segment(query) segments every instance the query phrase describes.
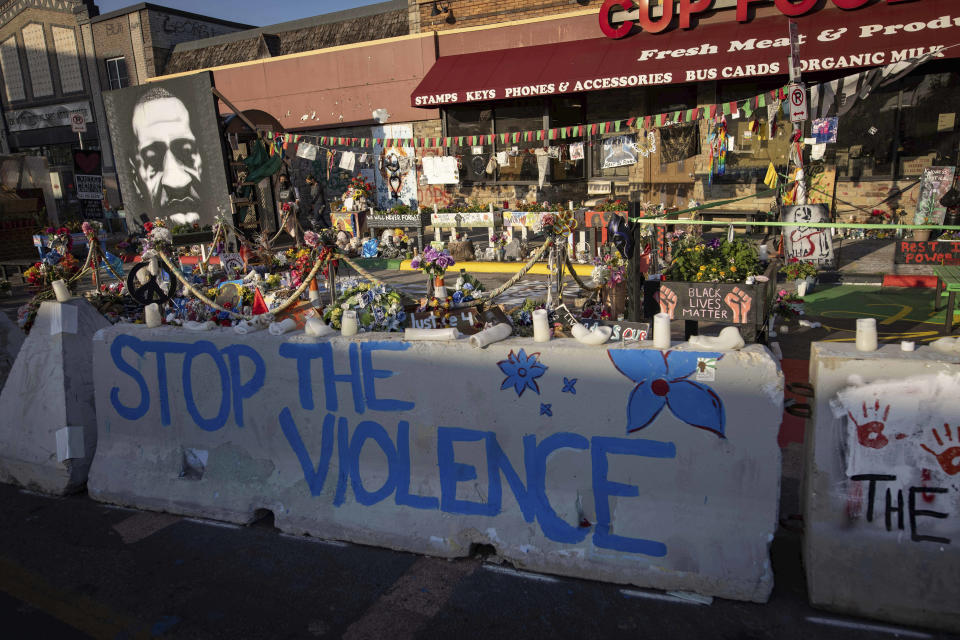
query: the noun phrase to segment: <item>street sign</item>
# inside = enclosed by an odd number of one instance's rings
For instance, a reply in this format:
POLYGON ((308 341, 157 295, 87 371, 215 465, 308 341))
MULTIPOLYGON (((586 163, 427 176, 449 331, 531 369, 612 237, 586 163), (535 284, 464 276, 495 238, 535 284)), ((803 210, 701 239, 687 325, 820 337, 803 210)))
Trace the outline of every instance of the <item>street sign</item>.
POLYGON ((86 124, 85 117, 83 112, 75 111, 77 112, 71 112, 70 117, 72 131, 78 133, 86 133, 86 124))
POLYGON ((791 123, 805 122, 809 117, 807 99, 807 91, 805 86, 801 84, 791 84, 788 90, 788 95, 790 118, 791 123))

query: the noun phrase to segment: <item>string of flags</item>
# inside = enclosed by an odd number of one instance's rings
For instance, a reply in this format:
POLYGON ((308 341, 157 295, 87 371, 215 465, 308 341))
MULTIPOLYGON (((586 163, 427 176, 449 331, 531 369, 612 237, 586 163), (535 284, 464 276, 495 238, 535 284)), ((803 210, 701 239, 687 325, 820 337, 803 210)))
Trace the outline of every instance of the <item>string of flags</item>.
POLYGON ((287 148, 292 143, 308 142, 328 150, 330 146, 367 148, 382 147, 442 148, 467 145, 518 144, 525 142, 562 140, 580 138, 587 134, 592 135, 620 132, 624 127, 633 128, 640 124, 645 130, 698 121, 706 118, 713 120, 719 117, 742 114, 747 118, 752 118, 755 112, 766 107, 768 103, 775 104, 786 99, 786 86, 742 100, 639 117, 634 117, 591 124, 494 134, 462 136, 394 138, 371 138, 282 133, 275 135, 271 154, 287 148))

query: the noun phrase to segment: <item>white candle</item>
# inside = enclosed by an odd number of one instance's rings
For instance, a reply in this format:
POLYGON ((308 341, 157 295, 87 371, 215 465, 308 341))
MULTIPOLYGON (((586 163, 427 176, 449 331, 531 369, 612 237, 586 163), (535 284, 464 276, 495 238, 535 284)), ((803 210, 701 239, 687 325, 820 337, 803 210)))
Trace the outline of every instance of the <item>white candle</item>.
POLYGON ((155 275, 153 276, 159 275, 160 270, 159 263, 158 259, 154 257, 150 259, 149 268, 150 274, 155 275))
POLYGON ((758 246, 759 252, 759 259, 764 262, 769 261, 768 251, 768 247, 765 243, 758 246))
POLYGON ((857 350, 866 352, 875 351, 878 347, 876 320, 875 318, 861 318, 856 320, 856 346, 857 350))
POLYGON ((911 352, 915 351, 916 346, 914 341, 901 341, 901 350, 907 352, 911 352))
POLYGON ((654 317, 654 328, 653 339, 654 347, 661 350, 669 349, 671 345, 671 338, 670 329, 671 321, 669 315, 665 313, 657 313, 654 317))
POLYGON ((56 298, 57 302, 64 302, 69 301, 72 297, 66 283, 62 278, 53 282, 52 285, 56 298))
POLYGON ((144 311, 145 315, 145 323, 148 328, 154 328, 160 326, 162 323, 159 306, 157 303, 153 303, 146 306, 144 311))
POLYGON ((348 310, 343 312, 341 323, 341 334, 344 336, 352 336, 358 333, 357 315, 355 310, 348 310))
POLYGON ((547 342, 551 339, 548 318, 548 312, 544 309, 538 309, 533 311, 533 317, 534 339, 537 342, 547 342))

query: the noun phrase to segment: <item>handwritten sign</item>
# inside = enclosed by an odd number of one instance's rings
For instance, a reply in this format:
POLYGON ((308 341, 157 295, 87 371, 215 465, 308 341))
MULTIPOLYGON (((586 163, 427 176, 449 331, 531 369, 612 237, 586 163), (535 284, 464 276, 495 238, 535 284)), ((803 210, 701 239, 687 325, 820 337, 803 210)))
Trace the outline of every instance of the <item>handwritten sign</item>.
POLYGON ((366 221, 368 227, 373 228, 416 227, 423 227, 429 225, 429 214, 425 212, 423 213, 412 212, 410 213, 378 213, 368 216, 366 221))
POLYGON ((448 317, 443 313, 437 311, 417 312, 410 315, 410 328, 434 329, 439 328, 456 328, 465 335, 471 335, 479 331, 476 326, 478 319, 475 310, 471 309, 463 309, 451 310, 448 317))
POLYGON ((448 213, 439 213, 431 215, 431 222, 433 226, 446 228, 457 227, 495 227, 495 221, 494 214, 488 212, 470 212, 448 213))
POLYGON ((927 167, 922 175, 916 211, 914 218, 914 224, 920 225, 927 224, 943 225, 947 208, 939 203, 941 199, 953 185, 957 168, 951 166, 927 167))
POLYGON ((960 242, 938 241, 897 241, 895 249, 895 264, 934 265, 951 265, 960 266, 960 242))
POLYGON ((754 321, 756 310, 761 303, 756 285, 720 283, 661 282, 659 294, 661 311, 665 312, 673 319, 677 319, 716 322, 726 324, 748 324, 754 321))

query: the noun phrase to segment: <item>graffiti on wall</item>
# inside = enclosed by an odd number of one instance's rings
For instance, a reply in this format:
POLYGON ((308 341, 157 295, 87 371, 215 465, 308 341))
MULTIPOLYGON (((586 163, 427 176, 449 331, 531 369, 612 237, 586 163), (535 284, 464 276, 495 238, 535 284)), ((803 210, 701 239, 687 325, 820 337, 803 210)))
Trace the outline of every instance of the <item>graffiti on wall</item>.
POLYGON ((960 374, 952 375, 942 373, 889 381, 881 381, 845 388, 831 403, 834 416, 845 420, 847 426, 844 439, 846 475, 849 479, 848 514, 852 519, 864 519, 868 525, 880 526, 891 532, 908 532, 912 541, 948 544, 957 537, 957 519, 960 515, 960 374))
MULTIPOLYGON (((414 147, 374 145, 373 156, 379 159, 376 173, 377 207, 381 209, 388 209, 401 204, 416 208, 418 205, 416 160, 414 147)), ((373 126, 370 134, 375 138, 392 139, 413 138, 412 125, 408 124, 373 126)))
POLYGON ((834 251, 832 243, 832 229, 815 227, 805 225, 829 222, 829 211, 825 205, 797 205, 783 208, 783 221, 789 223, 797 223, 798 226, 783 227, 784 241, 784 255, 787 260, 794 259, 822 266, 831 266, 834 262, 834 251))
MULTIPOLYGON (((591 436, 565 431, 533 432, 507 441, 502 433, 451 423, 438 424, 413 437, 418 398, 408 397, 386 381, 402 374, 382 367, 384 354, 408 351, 410 342, 370 340, 335 349, 331 342, 280 342, 277 357, 297 373, 284 401, 265 384, 272 376, 264 356, 246 343, 219 347, 207 339, 188 343, 144 339, 130 334, 119 334, 109 346, 110 359, 120 375, 108 395, 108 408, 121 419, 138 422, 152 412, 163 428, 173 425, 176 414, 202 431, 253 428, 247 413, 270 396, 277 403, 275 424, 290 457, 287 467, 300 468, 308 495, 331 500, 334 507, 353 504, 369 507, 381 504, 467 516, 498 516, 509 498, 526 522, 536 524, 544 537, 557 543, 576 544, 589 539, 596 548, 663 558, 668 552, 667 542, 642 537, 642 530, 613 532, 613 511, 623 511, 625 498, 640 498, 640 479, 610 470, 624 468, 613 457, 634 456, 638 470, 645 459, 676 460, 676 443, 646 438, 591 436), (548 459, 562 450, 583 455, 588 470, 585 481, 595 506, 595 522, 565 517, 566 509, 551 501, 547 473, 548 459), (424 449, 435 451, 436 462, 427 466, 432 478, 418 477, 424 467, 411 468, 411 449, 422 457, 424 449), (361 451, 377 449, 376 466, 361 451), (474 452, 470 465, 465 460, 465 449, 474 452), (193 381, 203 378, 202 388, 193 381)), ((724 437, 723 402, 711 388, 688 380, 701 358, 717 358, 719 354, 638 350, 610 350, 610 372, 620 371, 637 385, 625 400, 628 432, 651 425, 665 406, 680 421, 724 437)), ((515 402, 545 422, 583 401, 575 386, 578 381, 541 362, 541 355, 520 349, 496 364, 496 384, 515 402)))

